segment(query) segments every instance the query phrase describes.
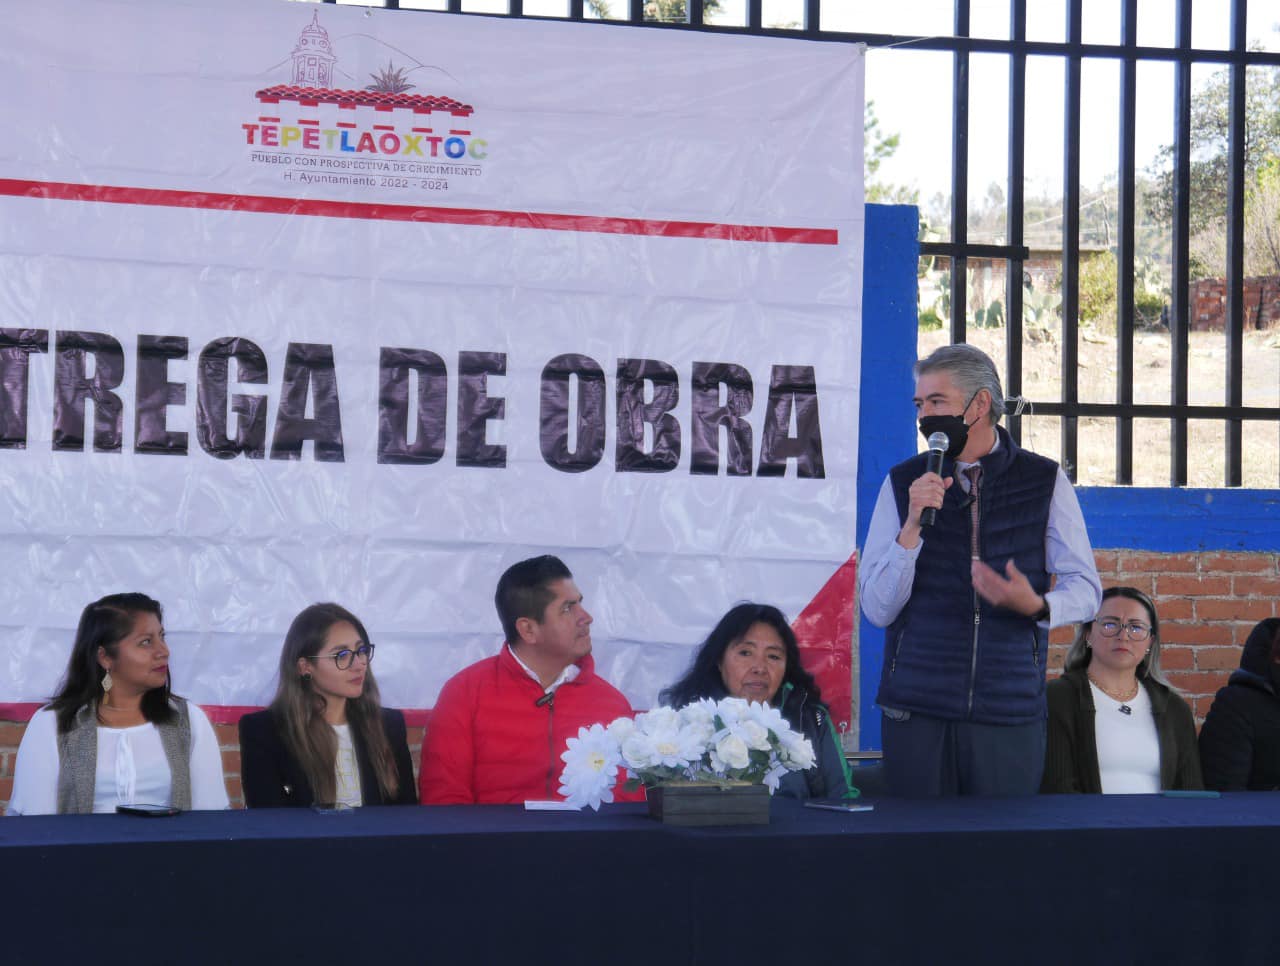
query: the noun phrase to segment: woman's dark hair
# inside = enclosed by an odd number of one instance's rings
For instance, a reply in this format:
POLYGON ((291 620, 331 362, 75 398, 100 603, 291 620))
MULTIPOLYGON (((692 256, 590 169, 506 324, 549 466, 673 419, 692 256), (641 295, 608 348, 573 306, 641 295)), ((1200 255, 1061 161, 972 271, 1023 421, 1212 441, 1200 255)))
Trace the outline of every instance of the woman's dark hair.
MULTIPOLYGON (((270 708, 283 723, 286 744, 310 782, 316 802, 334 802, 336 794, 337 735, 324 719, 326 698, 312 686, 311 676, 300 673, 298 663, 300 658, 314 658, 323 646, 329 631, 336 624, 346 622, 353 626, 363 642, 370 643, 364 624, 354 614, 335 603, 317 603, 306 608, 296 616, 286 634, 280 657, 278 686, 270 708)), ((383 726, 379 691, 370 665, 360 696, 346 702, 347 719, 356 742, 366 750, 382 793, 389 800, 394 799, 399 791, 399 781, 391 747, 383 726)))
MULTIPOLYGON (((1149 596, 1134 587, 1119 586, 1105 589, 1100 597, 1103 604, 1112 597, 1121 597, 1139 602, 1147 612, 1151 628, 1147 653, 1135 670, 1138 679, 1149 678, 1167 687, 1171 687, 1162 670, 1160 663, 1160 652, 1161 648, 1159 620, 1155 605, 1149 596)), ((1092 650, 1088 645, 1088 637, 1094 623, 1094 619, 1078 624, 1075 636, 1064 661, 1064 671, 1087 667, 1092 657, 1092 650)))
MULTIPOLYGON (((100 647, 112 659, 116 656, 119 643, 131 633, 140 615, 150 614, 163 624, 163 613, 160 603, 142 593, 123 593, 106 596, 88 605, 81 614, 66 672, 49 706, 56 713, 58 731, 63 734, 71 729, 76 713, 84 706, 96 708, 103 696, 102 683, 106 673, 97 660, 100 647)), ((167 675, 165 685, 143 693, 140 711, 148 722, 157 723, 170 722, 176 713, 170 704, 170 682, 167 675)))
POLYGON ((786 667, 782 686, 779 690, 780 696, 788 684, 797 690, 807 691, 811 702, 821 702, 820 690, 814 679, 801 665, 796 637, 781 611, 772 605, 744 602, 730 609, 720 620, 700 647, 686 673, 673 685, 661 692, 659 699, 661 704, 679 708, 702 698, 720 699, 728 695, 719 668, 722 657, 730 645, 744 637, 753 624, 762 623, 772 627, 782 640, 786 655, 786 667))

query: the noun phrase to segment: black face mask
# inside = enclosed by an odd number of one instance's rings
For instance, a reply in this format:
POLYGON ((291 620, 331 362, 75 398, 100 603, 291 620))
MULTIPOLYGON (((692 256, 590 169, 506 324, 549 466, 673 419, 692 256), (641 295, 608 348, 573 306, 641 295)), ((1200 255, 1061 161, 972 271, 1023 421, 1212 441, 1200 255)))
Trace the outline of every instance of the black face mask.
POLYGON ((976 391, 966 403, 960 415, 931 415, 922 417, 919 421, 919 431, 926 440, 934 433, 943 432, 950 442, 945 454, 948 458, 955 459, 963 450, 967 442, 969 429, 972 424, 966 423, 962 416, 977 395, 976 391))

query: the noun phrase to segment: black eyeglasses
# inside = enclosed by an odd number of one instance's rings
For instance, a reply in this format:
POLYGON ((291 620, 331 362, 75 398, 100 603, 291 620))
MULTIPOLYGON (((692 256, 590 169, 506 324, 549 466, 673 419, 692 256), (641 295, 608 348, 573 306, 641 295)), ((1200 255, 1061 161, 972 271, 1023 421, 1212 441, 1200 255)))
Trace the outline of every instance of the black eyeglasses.
POLYGON ((374 653, 375 645, 371 643, 363 643, 354 649, 344 648, 331 654, 313 656, 311 660, 318 660, 322 657, 332 659, 338 670, 346 670, 351 668, 357 657, 364 657, 366 664, 371 664, 374 653))
POLYGON ((1144 641, 1150 636, 1151 630, 1150 626, 1139 622, 1122 623, 1114 620, 1101 620, 1096 623, 1103 637, 1117 637, 1123 629, 1130 640, 1137 641, 1144 641))

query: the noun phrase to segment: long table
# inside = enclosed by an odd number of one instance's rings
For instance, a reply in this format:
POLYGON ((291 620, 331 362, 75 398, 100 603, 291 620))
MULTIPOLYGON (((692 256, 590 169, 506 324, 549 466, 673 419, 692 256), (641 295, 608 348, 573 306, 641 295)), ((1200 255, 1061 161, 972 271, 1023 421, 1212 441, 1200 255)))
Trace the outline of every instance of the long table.
POLYGON ((823 963, 1273 963, 1280 931, 1271 881, 1280 857, 1280 792, 1201 799, 1130 796, 915 802, 881 799, 870 813, 819 812, 776 798, 768 827, 668 828, 648 818, 642 805, 605 806, 599 813, 527 812, 517 807, 371 808, 340 816, 288 810, 185 814, 171 819, 98 816, 0 819, 0 870, 7 880, 0 931, 0 963, 516 963, 610 964, 823 963))

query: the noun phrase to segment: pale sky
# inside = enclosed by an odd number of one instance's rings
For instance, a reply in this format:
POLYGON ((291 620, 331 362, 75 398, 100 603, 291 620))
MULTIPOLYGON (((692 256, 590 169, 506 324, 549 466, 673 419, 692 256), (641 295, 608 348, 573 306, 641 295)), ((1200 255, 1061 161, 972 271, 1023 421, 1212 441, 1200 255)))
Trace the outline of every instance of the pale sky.
MULTIPOLYGON (((886 132, 902 136, 898 153, 881 167, 880 180, 919 188, 922 205, 935 193, 950 193, 951 88, 952 60, 949 54, 900 48, 867 52, 866 91, 886 132)), ((971 59, 970 198, 979 200, 991 182, 1004 183, 1007 169, 1008 60, 999 55, 976 55, 971 59)), ((1027 70, 1027 193, 1060 196, 1062 189, 1064 70, 1059 58, 1031 58, 1027 70)), ((1087 189, 1115 176, 1118 162, 1118 63, 1112 59, 1085 63, 1082 73, 1081 182, 1087 189)), ((942 37, 952 32, 954 0, 910 0, 894 3, 866 0, 825 0, 822 29, 942 37)), ((1172 65, 1140 65, 1138 81, 1137 148, 1139 167, 1147 166, 1160 146, 1173 140, 1172 65)), ((1193 0, 1193 46, 1225 50, 1229 45, 1229 0, 1193 0)), ((1176 0, 1139 0, 1139 45, 1172 47, 1174 43, 1176 0)), ((1084 0, 1082 33, 1085 43, 1119 43, 1122 0, 1084 0)), ((1066 0, 1029 0, 1028 40, 1064 41, 1066 0)), ((1270 50, 1280 50, 1280 0, 1249 0, 1248 37, 1270 50)), ((971 0, 971 35, 996 38, 1008 36, 1009 0, 971 0)), ((804 0, 763 0, 766 25, 801 21, 804 0)), ((526 15, 566 16, 568 0, 523 0, 526 15)), ((745 24, 746 0, 723 0, 717 23, 745 24)), ((500 13, 508 9, 507 0, 463 0, 464 11, 500 13)), ((400 0, 401 8, 443 9, 446 0, 400 0)), ((1204 66, 1193 71, 1193 83, 1202 83, 1214 70, 1204 66)), ((628 0, 609 0, 616 15, 625 15, 628 0)))

